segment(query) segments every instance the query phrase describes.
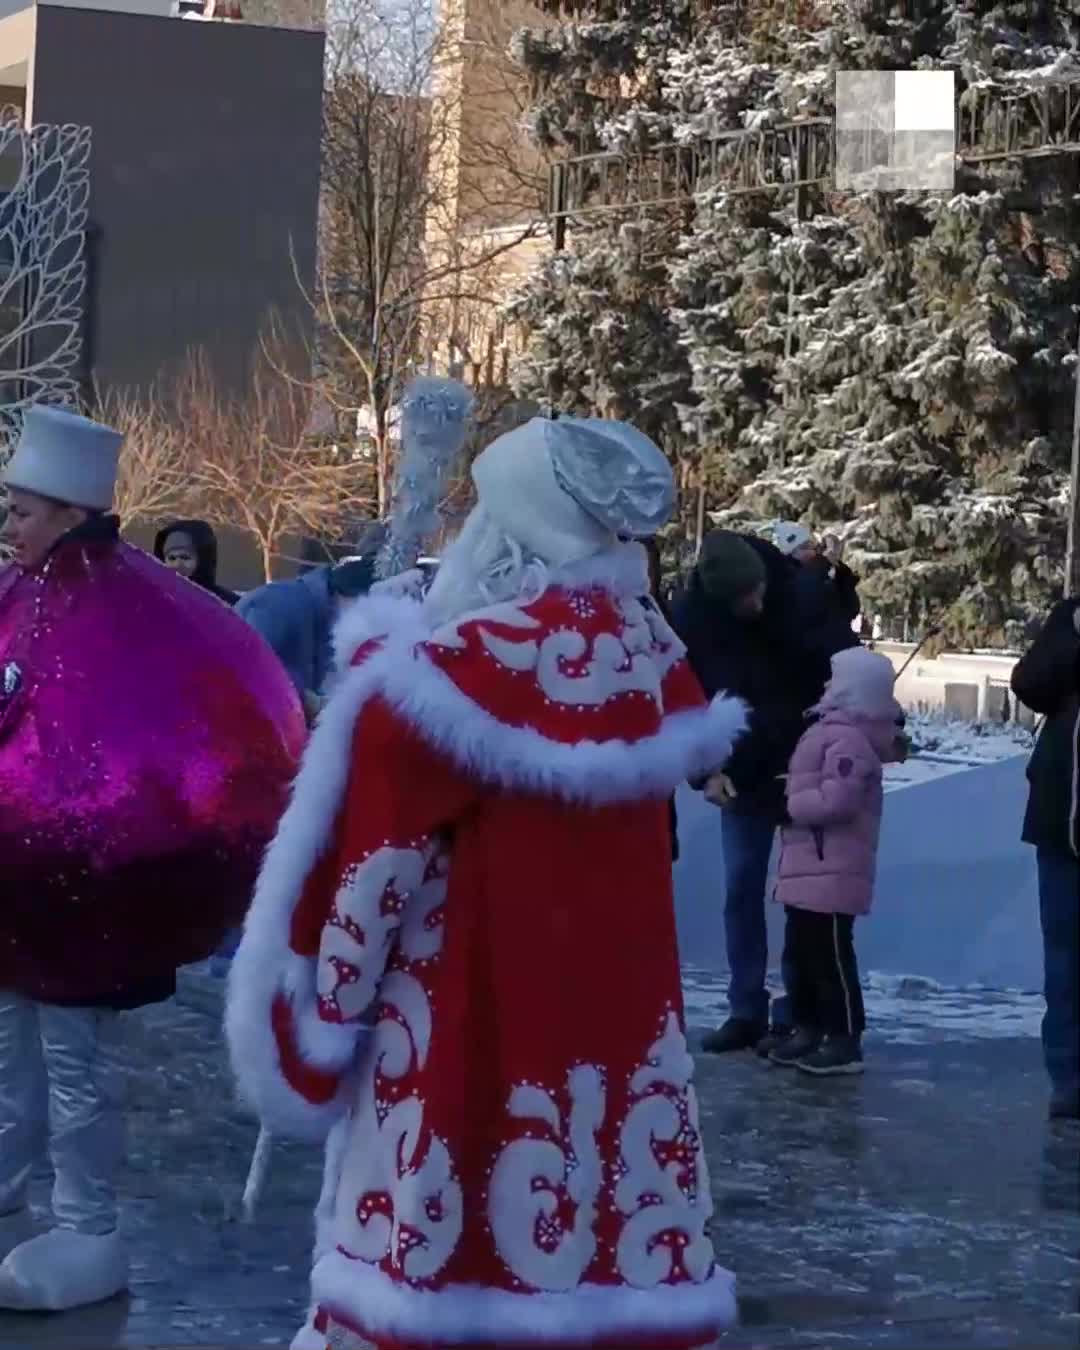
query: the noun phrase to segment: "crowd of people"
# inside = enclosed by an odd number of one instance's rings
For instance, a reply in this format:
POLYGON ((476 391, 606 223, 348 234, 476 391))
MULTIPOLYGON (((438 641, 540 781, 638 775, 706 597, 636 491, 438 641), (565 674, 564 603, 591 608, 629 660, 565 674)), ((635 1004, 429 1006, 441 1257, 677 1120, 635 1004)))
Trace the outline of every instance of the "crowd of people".
MULTIPOLYGON (((701 1348, 735 1318, 734 1276, 718 1265, 710 1237, 710 1185, 683 1014, 673 897, 677 789, 688 782, 717 807, 731 1014, 702 1044, 707 1053, 749 1052, 818 1077, 862 1072, 864 1021, 853 929, 871 905, 886 763, 908 752, 890 661, 859 643, 857 583, 837 542, 782 521, 769 540, 724 529, 709 533, 685 586, 664 596, 656 540, 675 506, 672 472, 656 445, 629 425, 598 419, 535 419, 491 444, 471 466, 477 506, 436 567, 376 581, 377 533, 352 557, 240 596, 219 586, 214 533, 200 520, 169 522, 154 541, 155 562, 120 540, 112 502, 121 438, 71 413, 33 409, 5 472, 12 565, 0 573, 0 845, 6 881, 0 965, 0 1307, 57 1312, 106 1299, 127 1286, 128 1260, 116 1226, 123 1109, 109 1073, 122 1013, 171 995, 180 963, 231 956, 225 1029, 239 1090, 268 1130, 323 1146, 309 1319, 294 1344, 315 1350, 424 1345, 701 1348), (781 997, 770 1004, 765 909, 771 856, 779 843, 775 899, 786 908, 781 997), (54 1172, 52 1227, 34 1234, 28 1182, 48 1136, 54 1172)), ((1016 696, 1047 719, 1031 767, 1031 803, 1023 837, 1036 846, 1047 973, 1044 1040, 1054 1116, 1079 1115, 1077 782, 1080 604, 1057 608, 1013 677, 1016 696)))

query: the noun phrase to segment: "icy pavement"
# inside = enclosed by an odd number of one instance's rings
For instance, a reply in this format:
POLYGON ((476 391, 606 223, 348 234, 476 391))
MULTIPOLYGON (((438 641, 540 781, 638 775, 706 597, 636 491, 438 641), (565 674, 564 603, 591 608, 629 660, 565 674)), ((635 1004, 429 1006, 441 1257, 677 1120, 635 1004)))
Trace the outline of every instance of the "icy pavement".
POLYGON ((718 1255, 740 1274, 743 1326, 723 1339, 732 1346, 1074 1346, 1080 1334, 1080 1184, 1077 1173, 1080 1131, 1072 1125, 1048 1126, 1038 1044, 1032 1040, 936 1038, 912 1047, 873 1035, 867 1040, 868 1071, 863 1079, 821 1081, 764 1065, 750 1057, 699 1061, 699 1085, 717 1211, 715 1230, 718 1255))
MULTIPOLYGON (((863 980, 864 1000, 872 1038, 898 1045, 919 1045, 944 1039, 955 1040, 1038 1039, 1045 1005, 1040 995, 976 988, 951 990, 920 976, 894 976, 872 973, 863 980)), ((725 997, 728 977, 690 967, 684 970, 684 991, 688 1026, 703 1031, 715 1026, 726 1016, 725 997)))
MULTIPOLYGON (((822 1083, 766 1066, 749 1056, 698 1061, 702 1114, 717 1207, 715 1231, 719 1257, 739 1274, 743 1325, 723 1338, 723 1347, 868 1346, 1075 1346, 1079 1332, 1080 1212, 1077 1169, 1080 1129, 1044 1123, 1046 1091, 1033 1032, 1035 1009, 1023 1001, 1015 1018, 991 996, 958 995, 910 981, 906 988, 872 985, 866 1078, 822 1083)), ((283 1144, 275 1148, 264 1203, 254 1228, 232 1222, 255 1137, 254 1125, 234 1106, 220 1041, 216 983, 198 979, 184 983, 193 1006, 165 1005, 129 1019, 131 1127, 125 1175, 126 1227, 136 1252, 132 1297, 96 1309, 47 1319, 0 1314, 1 1350, 103 1350, 107 1347, 286 1346, 303 1318, 312 1210, 319 1183, 320 1159, 311 1147, 283 1144)), ((688 972, 688 1004, 695 1027, 719 1016, 720 983, 707 973, 688 972)))

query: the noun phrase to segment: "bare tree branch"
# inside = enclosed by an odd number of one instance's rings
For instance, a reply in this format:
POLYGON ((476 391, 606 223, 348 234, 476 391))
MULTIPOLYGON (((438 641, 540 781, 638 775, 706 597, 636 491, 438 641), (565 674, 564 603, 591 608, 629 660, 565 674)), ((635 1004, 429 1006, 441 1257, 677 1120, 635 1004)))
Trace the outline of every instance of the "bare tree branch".
POLYGON ((543 197, 543 165, 523 151, 518 131, 528 94, 505 55, 520 4, 493 1, 465 27, 457 0, 448 0, 436 20, 429 0, 340 0, 327 30, 327 88, 324 103, 319 277, 308 299, 316 316, 316 381, 326 406, 353 423, 341 433, 355 436, 357 414, 366 413, 374 448, 377 505, 385 511, 393 474, 392 413, 406 382, 440 350, 467 348, 481 331, 491 331, 504 288, 499 279, 506 256, 534 233, 543 197))
POLYGON ((184 514, 190 503, 193 464, 192 447, 182 430, 153 394, 143 399, 116 395, 100 401, 93 410, 93 416, 123 434, 124 444, 120 461, 114 508, 124 527, 136 522, 147 523, 184 514))
POLYGON ((218 393, 204 357, 194 356, 176 392, 176 417, 188 442, 191 461, 191 496, 209 522, 243 528, 256 540, 267 580, 286 536, 338 534, 359 516, 371 513, 371 469, 352 452, 310 434, 311 395, 300 383, 281 377, 286 361, 273 359, 270 343, 258 364, 245 402, 227 404, 218 393))

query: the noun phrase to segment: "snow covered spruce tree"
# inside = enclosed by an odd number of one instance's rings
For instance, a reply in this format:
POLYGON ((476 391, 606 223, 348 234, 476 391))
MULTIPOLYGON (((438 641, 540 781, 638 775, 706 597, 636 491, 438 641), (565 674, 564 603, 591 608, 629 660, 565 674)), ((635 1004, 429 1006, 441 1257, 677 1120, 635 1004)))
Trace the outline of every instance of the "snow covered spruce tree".
MULTIPOLYGON (((680 221, 647 219, 648 249, 626 247, 618 223, 572 231, 568 252, 540 269, 514 303, 532 335, 517 377, 564 407, 599 406, 598 390, 630 391, 619 406, 633 416, 633 393, 647 390, 673 454, 704 470, 710 506, 723 520, 760 526, 781 515, 840 532, 863 579, 866 605, 913 630, 939 619, 950 641, 977 644, 1016 639, 1024 621, 1043 611, 1061 578, 1080 266, 1077 155, 959 165, 953 193, 811 193, 811 218, 797 221, 790 192, 734 194, 700 181, 695 207, 680 221), (653 340, 641 344, 626 300, 638 294, 653 340)), ((996 99, 1080 76, 1073 59, 1080 30, 1080 4, 841 0, 827 6, 686 4, 657 21, 652 4, 578 3, 551 32, 523 34, 517 47, 537 86, 533 131, 547 147, 566 153, 702 142, 719 132, 832 113, 837 69, 953 68, 964 103, 986 86, 996 99)))
MULTIPOLYGON (((685 226, 684 213, 657 209, 575 225, 572 248, 545 260, 510 301, 508 316, 527 336, 527 347, 514 372, 516 392, 561 412, 600 413, 632 419, 654 436, 675 461, 686 490, 695 480, 694 445, 686 445, 678 408, 693 399, 689 362, 681 346, 671 303, 667 263, 685 226)), ((628 127, 640 118, 639 146, 649 145, 649 119, 659 123, 652 143, 661 143, 667 134, 659 78, 667 51, 681 49, 690 38, 693 6, 685 0, 659 6, 652 0, 601 0, 600 4, 539 0, 538 7, 559 22, 517 34, 514 54, 531 76, 535 98, 529 121, 534 141, 556 158, 624 149, 628 127)))

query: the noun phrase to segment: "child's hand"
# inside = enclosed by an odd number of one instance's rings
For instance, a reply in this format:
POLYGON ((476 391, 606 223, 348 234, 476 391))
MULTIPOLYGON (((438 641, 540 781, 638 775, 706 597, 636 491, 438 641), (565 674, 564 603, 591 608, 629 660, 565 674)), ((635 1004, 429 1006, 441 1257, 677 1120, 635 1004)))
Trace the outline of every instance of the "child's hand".
POLYGON ((722 807, 729 805, 734 801, 738 794, 732 780, 724 773, 718 772, 711 775, 706 784, 704 790, 705 799, 714 805, 722 807))

